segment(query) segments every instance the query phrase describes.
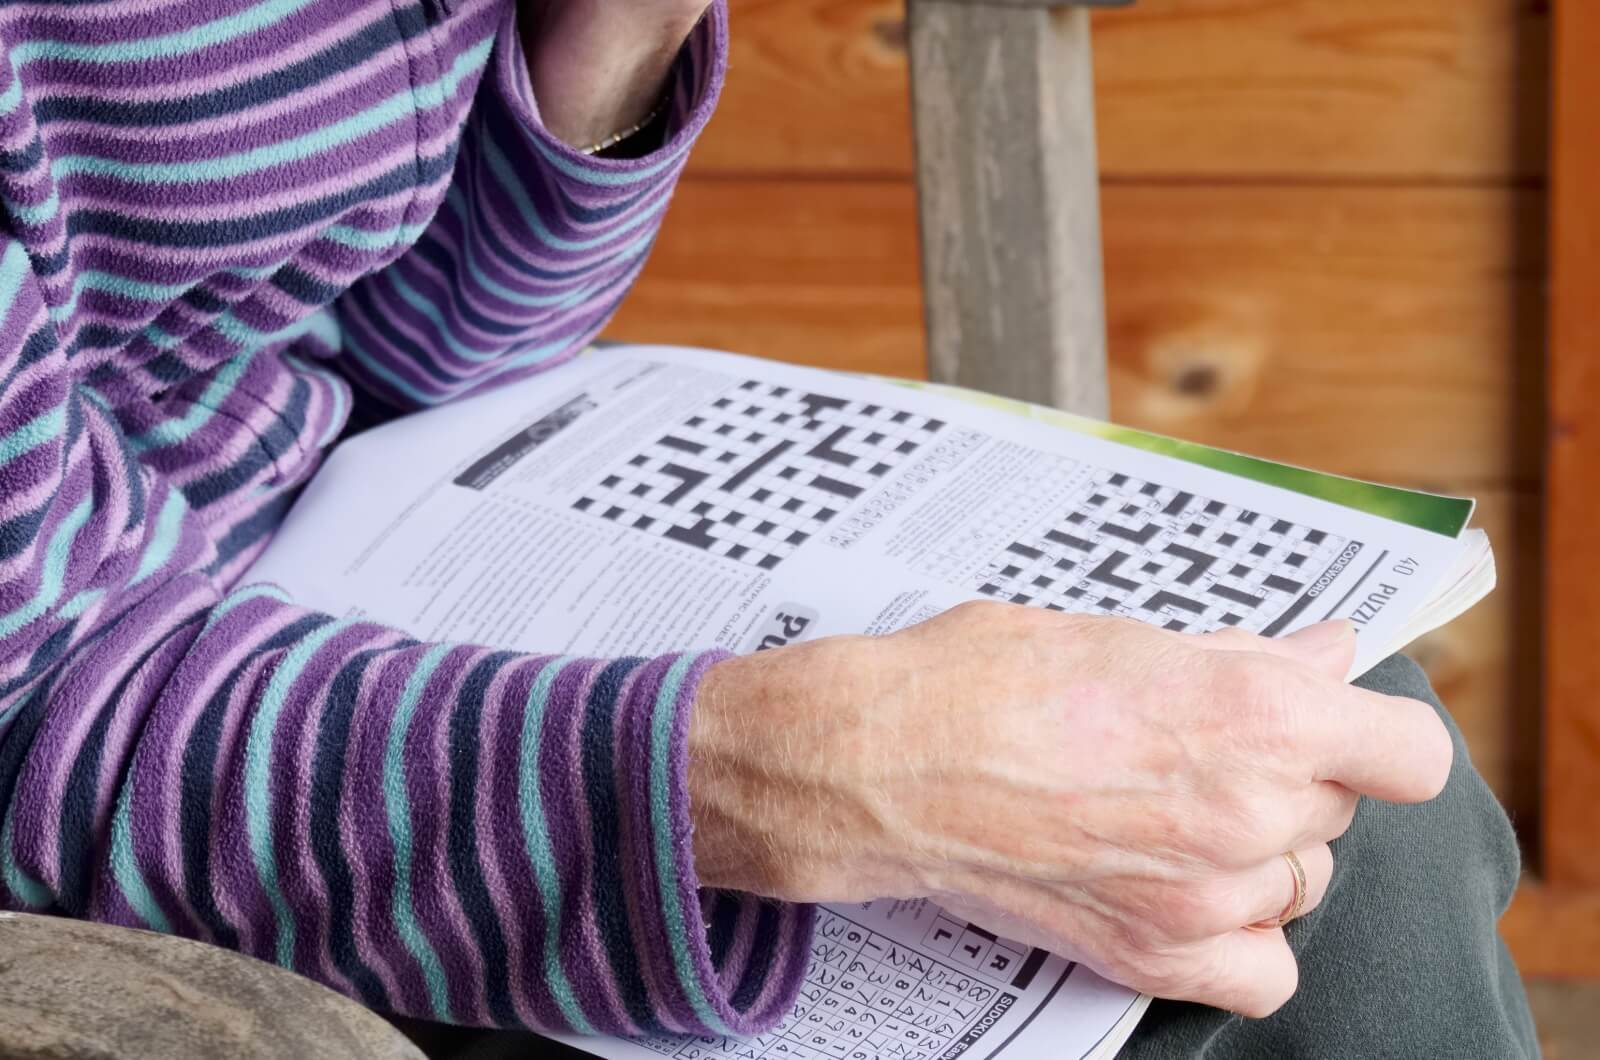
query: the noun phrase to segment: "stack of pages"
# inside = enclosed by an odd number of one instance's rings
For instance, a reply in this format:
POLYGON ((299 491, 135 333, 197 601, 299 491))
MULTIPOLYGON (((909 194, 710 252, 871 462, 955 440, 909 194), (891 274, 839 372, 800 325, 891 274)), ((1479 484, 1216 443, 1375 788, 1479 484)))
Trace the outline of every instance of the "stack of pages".
MULTIPOLYGON (((249 577, 276 582, 309 607, 391 623, 420 638, 581 655, 649 655, 696 647, 755 652, 835 633, 890 633, 967 600, 986 598, 1065 612, 1115 614, 1190 633, 1236 627, 1275 636, 1336 616, 1359 628, 1356 674, 1468 608, 1493 587, 1493 559, 1485 534, 1468 528, 1474 502, 1339 478, 964 391, 810 370, 722 353, 651 347, 598 350, 544 375, 372 430, 339 446, 249 577)), ((1057 956, 998 937, 925 901, 883 900, 822 909, 810 972, 796 1007, 775 1031, 756 1039, 573 1040, 603 1057, 702 1060, 984 1060, 1060 1060, 1114 1055, 1149 1001, 1057 956)))

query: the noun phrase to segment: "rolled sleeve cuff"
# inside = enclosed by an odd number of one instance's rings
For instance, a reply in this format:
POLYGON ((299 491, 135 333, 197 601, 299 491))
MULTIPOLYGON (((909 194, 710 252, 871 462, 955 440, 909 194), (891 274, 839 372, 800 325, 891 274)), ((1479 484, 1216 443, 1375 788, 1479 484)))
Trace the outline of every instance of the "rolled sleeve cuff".
POLYGON ((623 759, 632 760, 625 812, 635 844, 633 854, 636 920, 635 940, 666 1024, 685 1032, 747 1036, 771 1030, 789 1010, 799 992, 808 962, 816 908, 777 902, 742 894, 702 890, 695 871, 687 778, 689 721, 696 692, 706 669, 726 657, 725 653, 675 656, 650 662, 628 696, 622 733, 623 759))

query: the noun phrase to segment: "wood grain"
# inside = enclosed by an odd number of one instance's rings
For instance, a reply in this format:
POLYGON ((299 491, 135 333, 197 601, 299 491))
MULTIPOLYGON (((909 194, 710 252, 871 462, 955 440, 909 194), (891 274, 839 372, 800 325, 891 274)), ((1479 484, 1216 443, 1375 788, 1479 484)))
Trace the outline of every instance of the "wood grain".
MULTIPOLYGON (((1477 182, 1538 177, 1545 171, 1545 90, 1548 19, 1539 0, 1342 0, 1144 0, 1132 7, 1094 15, 1102 169, 1110 177, 1356 178, 1477 182)), ((719 115, 696 153, 695 171, 750 174, 911 174, 903 0, 742 0, 733 7, 733 64, 719 115)))
MULTIPOLYGON (((1540 222, 1540 194, 1508 189, 1145 187, 1112 186, 1103 196, 1114 419, 1142 427, 1368 478, 1428 485, 1526 484, 1538 478, 1541 251, 1515 234, 1540 222)), ((681 190, 646 276, 612 331, 620 337, 707 345, 857 370, 919 376, 925 371, 913 191, 901 182, 720 180, 689 181, 681 190)))
POLYGON ((1596 843, 1600 804, 1600 637, 1595 628, 1600 610, 1600 553, 1594 546, 1595 528, 1600 522, 1600 493, 1596 489, 1600 457, 1600 369, 1595 365, 1600 339, 1600 151, 1594 125, 1594 101, 1600 97, 1600 68, 1593 60, 1600 43, 1600 11, 1591 0, 1562 0, 1558 5, 1556 134, 1552 176, 1548 479, 1545 636, 1545 742, 1543 870, 1552 885, 1600 887, 1600 844, 1596 843))
POLYGON ((1101 418, 1108 412, 1105 313, 1089 16, 1085 7, 987 7, 948 0, 909 0, 919 209, 931 379, 1101 418))

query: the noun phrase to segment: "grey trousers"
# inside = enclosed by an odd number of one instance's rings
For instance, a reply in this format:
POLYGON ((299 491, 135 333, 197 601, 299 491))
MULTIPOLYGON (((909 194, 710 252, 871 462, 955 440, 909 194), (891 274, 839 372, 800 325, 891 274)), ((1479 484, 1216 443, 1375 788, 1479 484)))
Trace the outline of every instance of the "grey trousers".
MULTIPOLYGON (((1450 1060, 1517 1060, 1539 1056, 1532 1020, 1518 972, 1496 929, 1519 877, 1519 853, 1508 819, 1470 760, 1460 733, 1414 662, 1400 655, 1386 660, 1358 683, 1370 689, 1427 701, 1444 717, 1455 745, 1455 762, 1444 794, 1428 804, 1403 807, 1363 800, 1350 832, 1333 844, 1336 868, 1323 905, 1286 929, 1301 964, 1300 988, 1292 1001, 1271 1018, 1253 1022, 1198 1005, 1155 1001, 1121 1055, 1126 1060, 1348 1060, 1352 1058, 1446 1058, 1450 1060)), ((402 1025, 431 1056, 460 1060, 577 1054, 521 1034, 450 1030, 430 1025, 402 1025)))

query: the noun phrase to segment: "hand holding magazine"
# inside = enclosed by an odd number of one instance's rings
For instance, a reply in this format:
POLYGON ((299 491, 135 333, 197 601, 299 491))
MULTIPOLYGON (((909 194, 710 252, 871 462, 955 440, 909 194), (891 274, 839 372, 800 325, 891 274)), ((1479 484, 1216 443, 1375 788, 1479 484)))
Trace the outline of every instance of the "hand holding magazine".
MULTIPOLYGON (((311 607, 383 620, 422 638, 604 657, 716 646, 751 653, 839 633, 884 634, 916 624, 964 601, 985 598, 1066 612, 1116 614, 1185 633, 1237 628, 1275 637, 1329 618, 1349 618, 1359 629, 1355 674, 1467 608, 1493 586, 1493 560, 1484 534, 1467 528, 1473 503, 1341 479, 966 392, 834 374, 707 352, 637 346, 596 353, 534 380, 400 421, 350 439, 331 456, 251 575, 279 583, 311 607)), ((806 983, 790 1016, 759 1039, 573 1040, 607 1057, 760 1058, 1044 1058, 1112 1056, 1149 1001, 1069 960, 998 936, 923 901, 881 900, 822 909, 806 983)))

